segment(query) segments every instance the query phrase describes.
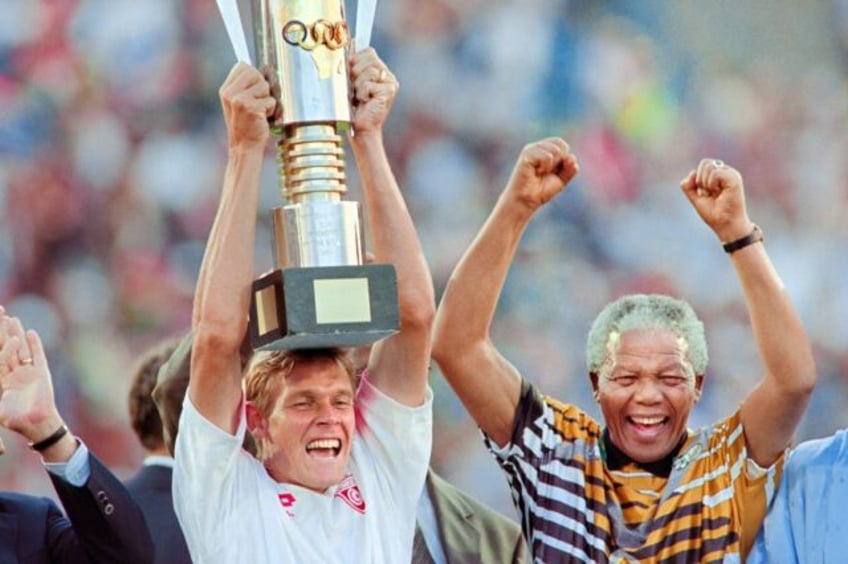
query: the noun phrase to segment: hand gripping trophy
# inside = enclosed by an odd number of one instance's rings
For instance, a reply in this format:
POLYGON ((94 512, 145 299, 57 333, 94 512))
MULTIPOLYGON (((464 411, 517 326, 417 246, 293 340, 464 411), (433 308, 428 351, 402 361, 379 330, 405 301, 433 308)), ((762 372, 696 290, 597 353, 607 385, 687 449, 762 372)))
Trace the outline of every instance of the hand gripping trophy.
POLYGON ((277 156, 285 205, 273 209, 275 269, 254 281, 250 317, 251 343, 257 349, 341 347, 372 343, 397 331, 399 323, 396 275, 392 265, 364 264, 360 208, 358 202, 341 200, 346 191, 342 133, 350 128, 350 104, 348 92, 347 53, 350 35, 341 0, 252 0, 253 30, 258 68, 269 78, 273 94, 283 108, 282 117, 271 117, 272 132, 280 137, 277 143, 277 156))

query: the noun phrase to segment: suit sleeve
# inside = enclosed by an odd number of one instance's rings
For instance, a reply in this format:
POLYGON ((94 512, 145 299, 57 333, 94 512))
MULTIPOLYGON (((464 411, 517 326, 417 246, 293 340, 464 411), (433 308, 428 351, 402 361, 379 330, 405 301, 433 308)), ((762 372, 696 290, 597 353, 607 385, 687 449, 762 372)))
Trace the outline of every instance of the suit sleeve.
POLYGON ((48 473, 67 514, 67 520, 60 514, 50 513, 48 527, 48 540, 53 561, 73 563, 80 562, 136 564, 153 562, 154 554, 153 544, 142 513, 124 486, 94 455, 90 454, 89 459, 91 474, 85 485, 77 487, 52 474, 48 473))
POLYGON ((530 555, 529 548, 523 535, 520 531, 516 539, 515 549, 512 561, 515 564, 530 564, 530 555))

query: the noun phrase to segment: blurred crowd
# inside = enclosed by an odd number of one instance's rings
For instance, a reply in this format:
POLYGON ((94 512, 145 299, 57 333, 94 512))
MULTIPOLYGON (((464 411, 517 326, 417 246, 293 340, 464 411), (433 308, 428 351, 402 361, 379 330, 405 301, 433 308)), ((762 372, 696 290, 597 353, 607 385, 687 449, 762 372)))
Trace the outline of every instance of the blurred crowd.
MULTIPOLYGON (((413 213, 439 292, 499 193, 523 144, 546 135, 565 136, 581 162, 579 180, 530 225, 507 283, 492 336, 522 373, 557 397, 593 406, 585 368, 584 341, 593 316, 608 301, 627 291, 664 292, 687 298, 705 322, 711 349, 705 395, 693 414, 694 425, 713 421, 731 412, 761 374, 741 296, 730 262, 679 191, 679 182, 702 157, 720 158, 739 169, 745 180, 751 217, 762 227, 768 248, 815 345, 821 379, 798 439, 823 436, 848 425, 848 264, 843 251, 848 239, 848 2, 837 0, 801 4, 777 0, 765 8, 757 2, 571 2, 567 0, 392 0, 379 4, 372 43, 400 80, 401 88, 386 133, 391 160, 413 213)), ((226 139, 216 92, 235 59, 214 0, 0 0, 0 304, 42 335, 49 354, 58 403, 70 426, 120 475, 128 475, 142 457, 127 421, 126 397, 133 358, 152 343, 188 330, 195 281, 221 182, 226 139)), ((433 375, 436 421, 433 465, 444 477, 510 515, 506 484, 463 408, 437 373, 433 375)), ((26 471, 40 463, 20 442, 7 440, 8 453, 0 459, 0 488, 50 494, 44 473, 26 471)), ((269 210, 282 202, 269 148, 258 259, 272 268, 269 210)), ((352 161, 348 169, 349 199, 358 198, 358 179, 352 161)))

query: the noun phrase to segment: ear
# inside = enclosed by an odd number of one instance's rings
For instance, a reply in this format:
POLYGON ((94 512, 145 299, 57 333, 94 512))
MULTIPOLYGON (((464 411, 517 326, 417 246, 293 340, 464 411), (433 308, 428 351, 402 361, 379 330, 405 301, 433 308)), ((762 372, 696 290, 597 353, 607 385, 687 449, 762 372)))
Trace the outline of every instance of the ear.
POLYGON ((245 401, 246 417, 246 423, 251 435, 258 441, 267 437, 267 420, 265 417, 254 403, 250 401, 245 401))
POLYGON ((702 391, 704 379, 704 375, 695 375, 695 400, 697 403, 700 399, 702 391))
POLYGON ((593 391, 593 398, 597 403, 600 399, 600 395, 598 382, 599 380, 598 374, 594 372, 590 372, 589 375, 590 381, 593 391))

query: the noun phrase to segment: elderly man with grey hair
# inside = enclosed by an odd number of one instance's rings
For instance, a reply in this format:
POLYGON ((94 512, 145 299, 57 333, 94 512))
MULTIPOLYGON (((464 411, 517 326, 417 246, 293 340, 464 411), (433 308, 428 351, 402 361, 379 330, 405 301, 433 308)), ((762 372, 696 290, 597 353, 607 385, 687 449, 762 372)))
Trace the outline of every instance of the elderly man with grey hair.
POLYGON ((577 160, 563 139, 550 138, 525 146, 507 186, 478 236, 459 263, 449 281, 437 314, 432 356, 485 435, 486 442, 507 476, 535 562, 669 562, 742 561, 751 547, 779 477, 786 448, 814 387, 816 372, 808 339, 762 243, 762 233, 747 215, 741 174, 721 161, 705 159, 683 179, 680 187, 703 221, 713 230, 734 266, 743 291, 765 375, 731 415, 713 425, 694 431, 687 428, 689 415, 700 396, 708 358, 703 325, 687 302, 663 295, 625 295, 603 308, 588 334, 587 359, 590 382, 604 419, 602 425, 576 406, 546 396, 499 353, 489 333, 501 290, 522 234, 535 212, 559 193, 578 172, 577 160))

